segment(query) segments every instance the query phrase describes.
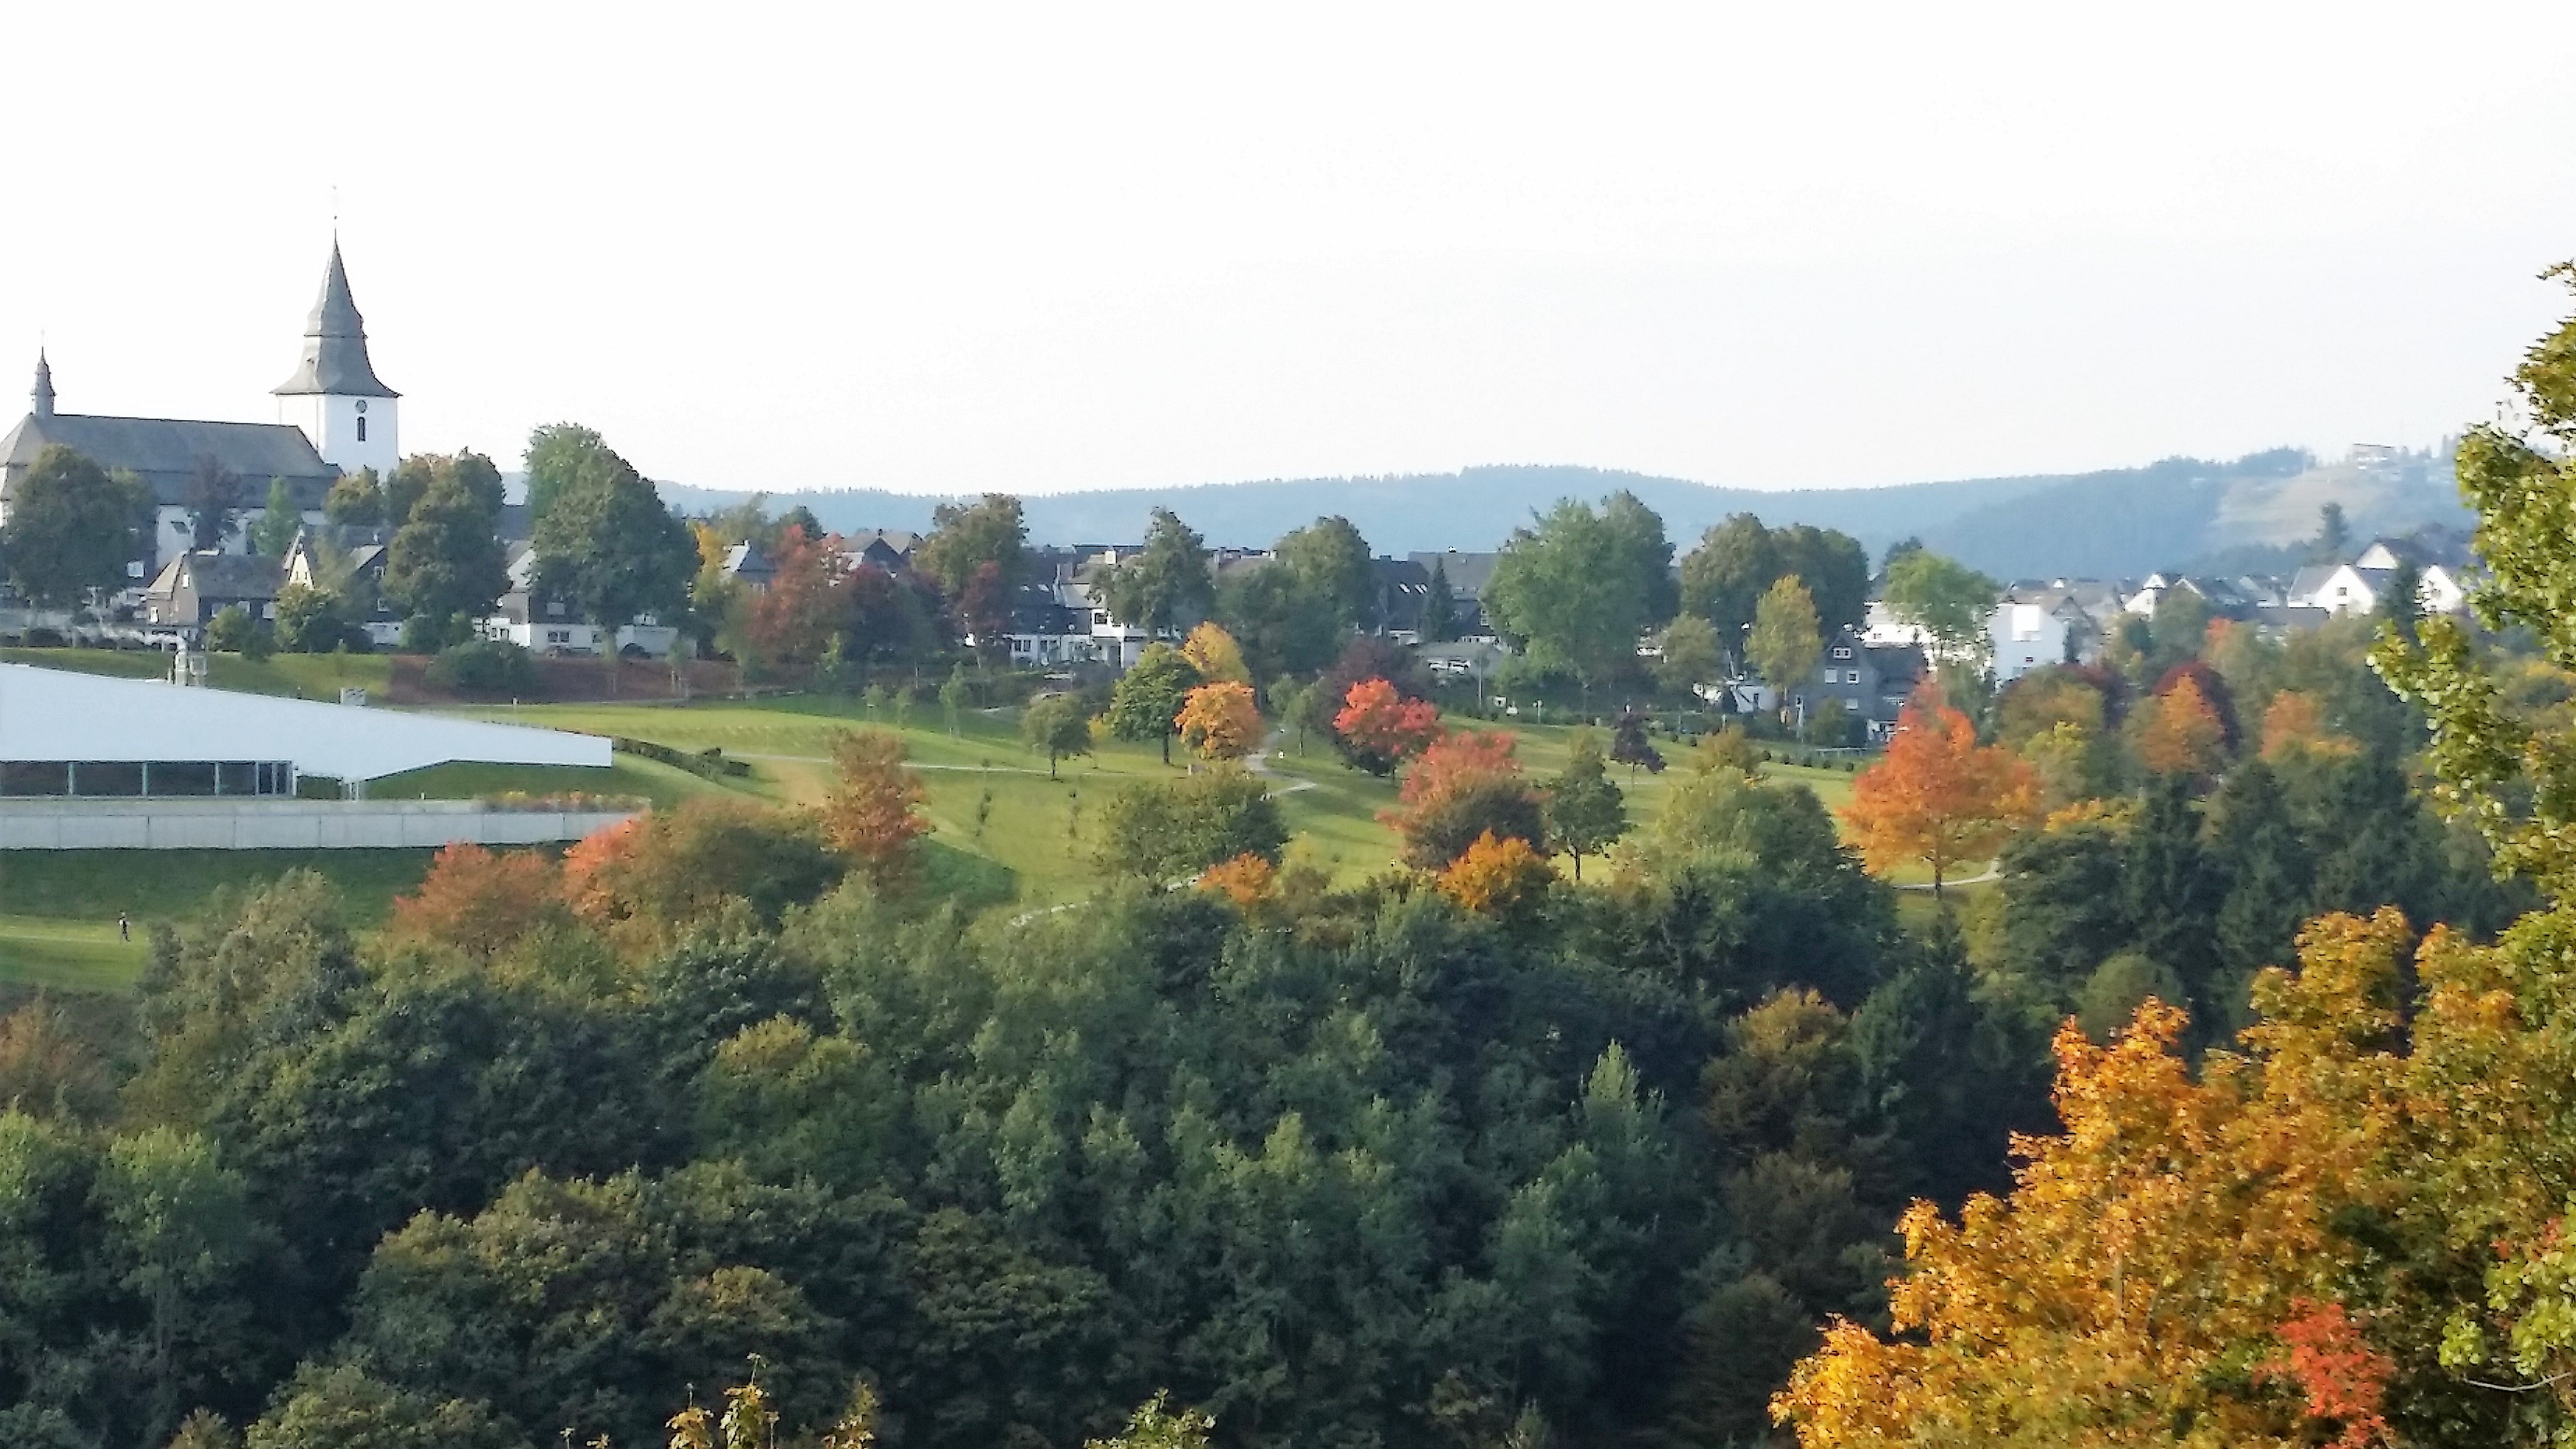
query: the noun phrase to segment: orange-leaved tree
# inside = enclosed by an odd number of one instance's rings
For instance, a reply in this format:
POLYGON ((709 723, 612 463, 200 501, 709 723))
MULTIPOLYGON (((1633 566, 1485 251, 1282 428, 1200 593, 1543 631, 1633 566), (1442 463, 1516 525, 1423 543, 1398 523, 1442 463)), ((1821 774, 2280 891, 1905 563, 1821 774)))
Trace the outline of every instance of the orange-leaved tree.
POLYGON ((1209 760, 1237 760, 1253 752, 1262 737, 1262 722, 1252 689, 1244 683, 1223 679, 1191 689, 1174 721, 1185 745, 1209 760))
POLYGON ((565 909, 558 864, 541 852, 526 850, 496 852, 476 844, 456 843, 440 849, 416 893, 396 898, 384 930, 386 938, 444 945, 488 960, 549 919, 560 919, 565 909))
POLYGON ((1944 703, 1935 685, 1927 682, 1901 711, 1897 730, 1882 758, 1855 778, 1851 801, 1841 812, 1870 868, 1882 873, 1919 861, 1931 868, 1935 898, 1940 896, 1949 870, 1961 863, 1989 859, 2013 832, 2036 817, 2041 801, 2040 779, 2028 762, 2001 746, 1979 746, 1966 715, 1944 703))
POLYGON ((1526 780, 1516 754, 1517 737, 1505 731, 1454 730, 1442 734, 1416 757, 1406 771, 1399 789, 1400 808, 1380 816, 1404 838, 1407 863, 1436 870, 1455 860, 1484 835, 1516 839, 1544 853, 1547 842, 1541 798, 1526 780))
POLYGON ((2225 729, 2217 712, 2194 677, 2183 674, 2165 693, 2144 703, 2138 712, 2137 748, 2141 762, 2153 773, 2200 777, 2214 774, 2223 760, 2225 729))
POLYGON ((840 879, 846 868, 821 837, 814 818, 799 812, 762 807, 730 797, 697 797, 671 810, 658 810, 595 834, 567 850, 563 866, 563 896, 577 915, 623 943, 648 946, 673 940, 693 925, 736 907, 773 926, 789 907, 812 900, 840 879))
POLYGON ((2070 1023, 2056 1039, 2061 1136, 2019 1138, 2017 1184, 2009 1198, 1971 1197, 1956 1222, 1920 1202, 1902 1220, 1909 1268, 1891 1283, 1891 1336, 1837 1321, 1772 1406, 1806 1449, 1935 1444, 2046 1445, 2366 1446, 2415 1441, 2406 1428, 2442 1424, 2444 1443, 2531 1442, 2506 1426, 2564 1420, 2563 1374, 2576 1329, 2544 1294, 2524 1297, 2520 1266, 2569 1253, 2557 1227, 2566 1199, 2501 1167, 2545 1139, 2570 1090, 2525 1076, 2569 1003, 2515 997, 2510 948, 2475 948, 2437 928, 2416 955, 2429 996, 2411 1034, 2399 1031, 2398 970, 2412 933, 2393 908, 2369 920, 2329 916, 2302 936, 2301 970, 2262 972, 2241 1052, 2210 1052, 2196 1070, 2175 1047, 2185 1025, 2178 1010, 2150 1000, 2112 1046, 2097 1049, 2070 1023))
POLYGON ((2275 694, 2263 715, 2259 752, 2266 761, 2277 762, 2302 755, 2319 756, 2347 756, 2358 752, 2358 743, 2329 729, 2318 696, 2308 691, 2285 689, 2275 694))
POLYGON ((1242 909, 1249 910, 1268 898, 1277 884, 1277 869, 1267 858, 1256 854, 1245 853, 1209 867, 1196 880, 1197 888, 1223 896, 1242 909))
POLYGON ((1525 841, 1517 837, 1500 837, 1486 830, 1439 874, 1437 888, 1468 910, 1480 914, 1502 913, 1542 893, 1554 876, 1552 865, 1525 841))
POLYGON ((1441 736, 1442 727, 1437 708, 1425 700, 1405 698, 1386 678, 1370 678, 1351 685, 1333 722, 1334 731, 1358 750, 1398 764, 1422 752, 1441 736))
POLYGON ((881 889, 908 883, 915 867, 913 841, 933 828, 930 821, 915 811, 927 796, 918 774, 905 766, 908 748, 902 737, 888 730, 845 731, 832 742, 835 782, 820 810, 824 833, 832 846, 881 889))

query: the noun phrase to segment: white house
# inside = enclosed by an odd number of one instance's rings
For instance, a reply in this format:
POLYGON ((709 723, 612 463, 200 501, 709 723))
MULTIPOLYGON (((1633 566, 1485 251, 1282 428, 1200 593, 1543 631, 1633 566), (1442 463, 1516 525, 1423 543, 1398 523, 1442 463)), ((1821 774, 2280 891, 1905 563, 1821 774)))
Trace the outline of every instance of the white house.
MULTIPOLYGON (((2332 615, 2375 612, 2398 574, 2394 563, 2375 567, 2358 562, 2301 569, 2290 587, 2287 604, 2294 608, 2316 608, 2332 615)), ((2465 606, 2466 587, 2451 568, 2438 563, 2424 566, 2419 574, 2418 597, 2420 606, 2426 613, 2452 613, 2465 606)))

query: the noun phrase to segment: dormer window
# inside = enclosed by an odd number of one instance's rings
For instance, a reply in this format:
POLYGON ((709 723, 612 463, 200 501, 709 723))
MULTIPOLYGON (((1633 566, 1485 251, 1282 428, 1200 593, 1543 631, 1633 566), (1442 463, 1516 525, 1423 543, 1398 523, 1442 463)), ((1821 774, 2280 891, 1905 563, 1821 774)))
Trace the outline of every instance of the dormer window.
POLYGON ((1832 650, 1832 657, 1839 660, 1846 660, 1853 657, 1853 650, 1847 646, 1838 646, 1832 650))

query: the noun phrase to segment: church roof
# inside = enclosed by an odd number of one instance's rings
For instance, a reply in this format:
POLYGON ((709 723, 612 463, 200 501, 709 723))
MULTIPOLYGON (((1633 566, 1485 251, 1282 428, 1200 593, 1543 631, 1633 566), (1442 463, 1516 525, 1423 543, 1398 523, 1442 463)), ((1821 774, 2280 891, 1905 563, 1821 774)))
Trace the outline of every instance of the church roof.
POLYGON ((335 239, 324 285, 307 322, 302 360, 293 376, 272 391, 278 396, 323 395, 390 398, 400 396, 375 377, 367 350, 362 318, 355 306, 338 243, 335 239))
POLYGON ((285 478, 303 507, 316 508, 341 470, 320 458, 302 430, 290 425, 56 414, 48 416, 29 414, 0 441, 0 499, 8 496, 48 444, 72 448, 111 472, 128 470, 144 480, 161 506, 182 506, 200 460, 209 457, 244 480, 249 506, 257 507, 271 478, 285 478))

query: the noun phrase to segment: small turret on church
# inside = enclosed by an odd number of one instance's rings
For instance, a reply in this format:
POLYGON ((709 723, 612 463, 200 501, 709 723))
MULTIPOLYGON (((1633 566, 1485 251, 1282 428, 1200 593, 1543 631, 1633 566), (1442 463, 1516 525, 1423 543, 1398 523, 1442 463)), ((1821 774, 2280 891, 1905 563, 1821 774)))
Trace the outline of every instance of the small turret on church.
POLYGON ((54 417, 56 397, 49 362, 41 347, 31 398, 31 413, 38 418, 54 417))
POLYGON ((300 426, 323 459, 347 472, 373 467, 380 476, 391 472, 398 458, 398 394, 378 380, 372 369, 361 316, 355 305, 336 238, 321 293, 307 320, 301 363, 292 377, 273 390, 279 401, 279 421, 300 426))

